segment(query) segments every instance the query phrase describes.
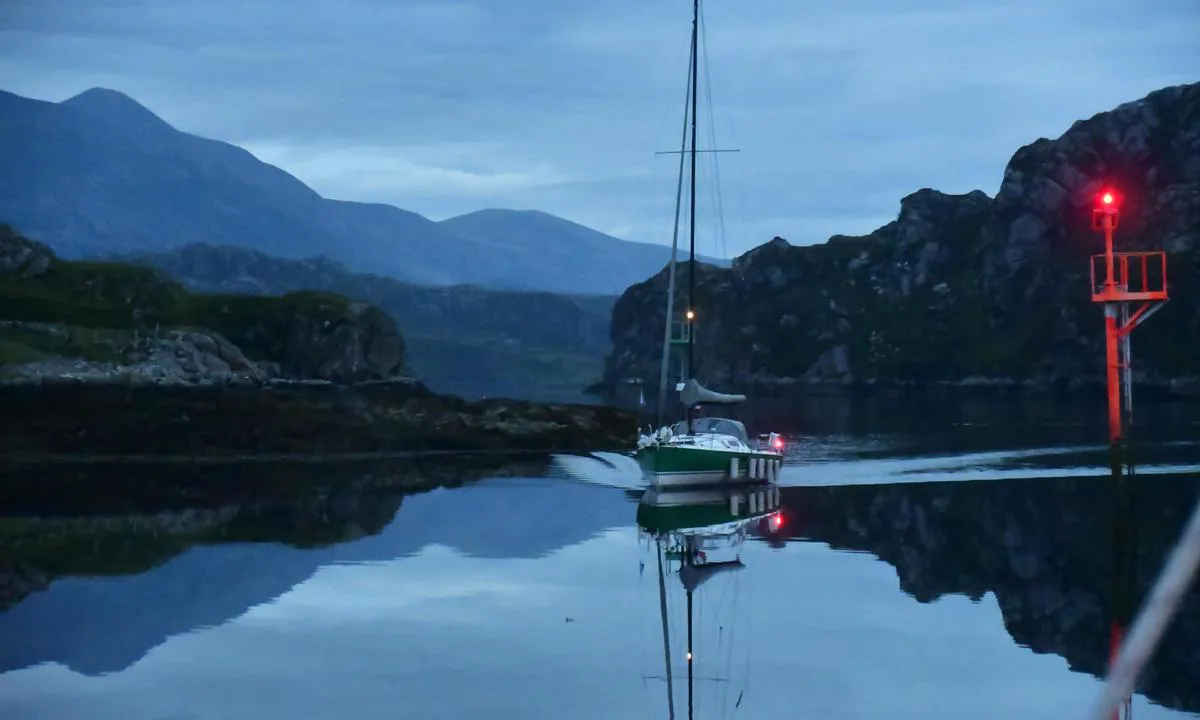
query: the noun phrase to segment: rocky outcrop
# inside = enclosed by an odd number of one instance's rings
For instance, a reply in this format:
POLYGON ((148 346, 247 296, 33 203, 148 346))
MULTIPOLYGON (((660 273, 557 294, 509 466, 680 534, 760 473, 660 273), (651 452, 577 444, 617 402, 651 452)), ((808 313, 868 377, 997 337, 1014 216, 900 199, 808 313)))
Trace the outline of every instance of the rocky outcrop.
POLYGON ((275 372, 285 377, 324 380, 339 383, 384 379, 403 374, 405 343, 395 323, 379 309, 359 302, 349 302, 341 296, 312 293, 295 293, 278 298, 253 298, 261 310, 229 324, 215 321, 216 328, 224 328, 232 340, 255 351, 275 372))
MULTIPOLYGON (((237 383, 259 383, 271 378, 265 368, 247 359, 240 349, 218 333, 210 331, 169 330, 149 335, 134 332, 112 333, 103 342, 111 358, 106 360, 59 356, 19 363, 9 363, 0 368, 0 384, 33 384, 68 381, 105 383, 199 385, 237 383)), ((19 333, 27 339, 34 338, 42 345, 67 346, 71 341, 74 329, 55 324, 0 321, 0 332, 19 333)))
POLYGON ((230 385, 218 388, 162 384, 81 383, 48 378, 39 385, 0 385, 0 460, 34 460, 47 457, 166 458, 280 456, 323 457, 437 451, 567 451, 616 450, 630 447, 636 438, 636 414, 612 408, 580 405, 550 405, 504 400, 468 401, 435 393, 414 380, 339 385, 327 383, 306 384, 230 385))
POLYGON ((393 320, 377 308, 330 293, 296 292, 276 297, 194 294, 153 268, 110 262, 69 262, 58 259, 48 248, 0 225, 0 340, 7 341, 7 356, 0 356, 4 378, 11 382, 59 376, 84 380, 171 383, 223 383, 279 377, 347 383, 390 378, 404 373, 405 342, 393 320))
POLYGON ((54 255, 46 246, 19 236, 9 228, 0 226, 0 279, 37 278, 48 270, 55 259, 54 255))
MULTIPOLYGON (((1076 124, 1056 140, 1041 139, 1018 151, 1009 163, 995 199, 979 191, 953 196, 925 188, 902 199, 897 219, 864 237, 835 236, 823 245, 796 247, 778 237, 736 259, 731 270, 701 265, 697 271, 698 371, 710 386, 753 391, 792 385, 805 387, 954 384, 981 387, 1018 387, 1031 391, 1067 391, 1102 383, 1103 342, 1099 309, 1090 302, 1089 255, 1103 250, 1102 237, 1090 228, 1093 195, 1107 183, 1120 189, 1123 203, 1117 250, 1164 249, 1168 252, 1171 302, 1134 336, 1135 382, 1179 394, 1200 394, 1200 344, 1182 340, 1200 336, 1200 84, 1168 88, 1076 124)), ((667 281, 665 272, 623 293, 613 310, 612 349, 603 382, 609 387, 635 377, 656 385, 667 281)))

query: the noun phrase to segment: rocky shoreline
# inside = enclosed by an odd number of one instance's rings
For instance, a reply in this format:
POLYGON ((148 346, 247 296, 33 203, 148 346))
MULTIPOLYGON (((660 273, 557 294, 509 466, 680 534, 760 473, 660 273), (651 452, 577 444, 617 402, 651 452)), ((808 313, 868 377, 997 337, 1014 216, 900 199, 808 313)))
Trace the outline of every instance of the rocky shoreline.
POLYGON ((303 291, 274 297, 192 292, 155 269, 122 263, 62 260, 45 246, 0 225, 0 367, 0 465, 75 457, 178 459, 257 456, 337 457, 422 452, 583 451, 632 447, 636 439, 636 415, 606 407, 499 400, 470 401, 436 393, 408 375, 403 334, 392 319, 376 307, 330 293, 303 291))
POLYGON ((582 405, 547 405, 500 399, 473 402, 437 394, 413 379, 343 384, 311 381, 197 385, 115 382, 89 377, 41 376, 36 381, 8 382, 0 388, 0 405, 7 409, 0 417, 0 464, 36 461, 50 457, 91 456, 172 459, 274 455, 332 457, 357 454, 393 454, 432 451, 467 452, 569 452, 628 448, 636 437, 636 414, 614 408, 582 405))
MULTIPOLYGON (((819 396, 901 396, 917 393, 941 393, 963 396, 1018 397, 1105 398, 1106 382, 1103 376, 1091 375, 1069 378, 1042 377, 1022 380, 1008 377, 973 376, 958 380, 907 381, 903 380, 870 380, 862 382, 784 378, 753 381, 738 387, 737 391, 758 397, 819 396)), ((1148 400, 1200 401, 1200 376, 1159 379, 1140 377, 1135 373, 1133 384, 1135 397, 1148 400)))
MULTIPOLYGON (((741 393, 757 400, 820 398, 838 398, 850 401, 865 399, 987 399, 1023 401, 1047 400, 1075 403, 1105 402, 1106 386, 1104 377, 1090 376, 1067 379, 1041 378, 1022 381, 1014 378, 977 376, 958 380, 905 381, 901 380, 870 380, 862 382, 797 378, 762 378, 721 387, 721 391, 741 393)), ((1152 402, 1200 402, 1200 376, 1166 379, 1139 378, 1136 373, 1132 382, 1135 401, 1152 402)), ((658 388, 651 384, 626 383, 613 386, 596 385, 588 389, 609 399, 620 407, 636 408, 640 392, 650 403, 652 411, 658 388)), ((668 392, 668 407, 677 407, 676 394, 673 389, 668 392)))

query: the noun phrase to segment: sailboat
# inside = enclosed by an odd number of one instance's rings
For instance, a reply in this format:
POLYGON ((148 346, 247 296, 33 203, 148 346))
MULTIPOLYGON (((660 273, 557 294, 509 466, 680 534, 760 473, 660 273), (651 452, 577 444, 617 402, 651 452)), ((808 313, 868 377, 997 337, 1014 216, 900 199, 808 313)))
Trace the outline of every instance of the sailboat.
MULTIPOLYGON (((695 652, 693 625, 698 592, 703 584, 720 574, 745 568, 740 556, 741 545, 756 524, 765 524, 766 533, 775 533, 782 528, 781 498, 778 486, 770 485, 724 491, 712 488, 687 491, 648 489, 639 501, 637 519, 639 530, 655 542, 657 553, 659 600, 662 629, 665 672, 669 719, 675 719, 675 680, 673 660, 681 659, 685 666, 687 689, 687 719, 693 720, 695 709, 695 683, 697 679, 727 682, 731 679, 706 677, 714 670, 706 654, 695 652), (672 651, 667 595, 668 575, 676 575, 686 594, 686 650, 678 659, 672 651), (724 560, 710 556, 724 549, 733 549, 733 557, 724 560), (705 675, 697 675, 695 667, 702 663, 705 675)), ((712 655, 714 662, 732 649, 712 655)), ((743 701, 740 691, 735 700, 735 707, 743 701)))
POLYGON ((675 226, 666 303, 667 307, 659 378, 658 429, 640 436, 635 455, 651 487, 686 486, 745 481, 775 481, 782 465, 784 445, 782 436, 777 433, 761 434, 753 447, 744 425, 738 420, 721 417, 695 417, 700 405, 735 405, 746 400, 744 395, 719 393, 706 388, 694 377, 695 333, 696 316, 695 297, 696 141, 700 2, 693 0, 693 8, 688 99, 691 107, 686 110, 676 198, 675 226), (687 308, 681 320, 674 319, 674 304, 679 220, 685 156, 690 157, 690 210, 687 308), (686 409, 686 420, 670 425, 663 425, 663 412, 666 401, 667 376, 673 346, 684 346, 686 351, 682 366, 682 380, 675 386, 686 409))

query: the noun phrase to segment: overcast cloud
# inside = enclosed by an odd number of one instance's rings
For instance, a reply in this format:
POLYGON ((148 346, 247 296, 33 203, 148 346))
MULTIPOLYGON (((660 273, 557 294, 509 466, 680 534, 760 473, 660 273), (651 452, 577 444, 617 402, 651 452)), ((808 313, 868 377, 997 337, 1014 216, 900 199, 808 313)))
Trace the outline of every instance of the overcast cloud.
MULTIPOLYGON (((688 0, 253 0, 0 0, 0 89, 55 102, 97 85, 125 92, 182 130, 239 144, 333 198, 387 202, 438 219, 487 207, 538 208, 628 239, 669 243, 677 157, 653 153, 679 146, 690 24, 688 0)), ((1195 0, 996 0, 986 3, 944 0, 707 0, 705 15, 716 143, 742 152, 702 158, 701 218, 713 218, 710 163, 718 158, 726 242, 702 227, 700 250, 734 255, 780 234, 796 244, 822 242, 833 233, 864 234, 894 217, 901 197, 921 187, 995 194, 1005 164, 1016 148, 1041 136, 1057 137, 1073 122, 1167 85, 1200 81, 1200 3, 1195 0)))

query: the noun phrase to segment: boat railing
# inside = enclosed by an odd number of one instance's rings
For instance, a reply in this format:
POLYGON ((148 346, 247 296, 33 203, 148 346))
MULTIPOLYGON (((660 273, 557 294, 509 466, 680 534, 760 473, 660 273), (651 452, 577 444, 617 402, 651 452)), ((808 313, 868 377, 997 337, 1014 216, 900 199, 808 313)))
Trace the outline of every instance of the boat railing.
POLYGON ((756 450, 782 453, 785 445, 783 438, 779 433, 772 432, 758 434, 756 450))

